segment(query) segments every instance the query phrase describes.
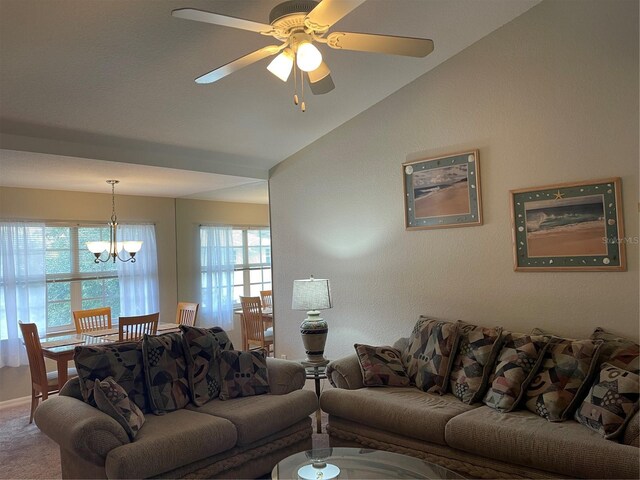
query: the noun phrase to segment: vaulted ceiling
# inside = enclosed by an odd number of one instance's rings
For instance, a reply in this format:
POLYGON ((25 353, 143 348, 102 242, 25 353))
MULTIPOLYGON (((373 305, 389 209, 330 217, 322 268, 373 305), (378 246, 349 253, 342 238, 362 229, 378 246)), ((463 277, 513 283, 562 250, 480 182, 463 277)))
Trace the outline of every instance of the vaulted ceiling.
POLYGON ((171 10, 187 6, 268 24, 269 12, 280 0, 0 0, 0 185, 10 186, 108 192, 107 177, 120 178, 119 193, 261 202, 267 200, 265 183, 270 168, 537 4, 540 0, 368 0, 337 23, 333 30, 433 38, 435 51, 425 59, 336 50, 320 46, 336 86, 329 94, 314 96, 306 92, 307 111, 303 113, 293 105, 293 79, 285 84, 265 70, 268 58, 209 85, 198 85, 192 80, 200 75, 274 41, 270 38, 248 31, 172 18, 171 10))

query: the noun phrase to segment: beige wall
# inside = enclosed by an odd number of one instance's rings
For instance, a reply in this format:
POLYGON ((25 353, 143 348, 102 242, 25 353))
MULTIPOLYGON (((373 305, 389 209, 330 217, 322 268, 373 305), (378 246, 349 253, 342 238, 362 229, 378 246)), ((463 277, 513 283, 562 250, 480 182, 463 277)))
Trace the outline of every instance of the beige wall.
POLYGON ((270 187, 277 349, 291 358, 304 354, 299 337, 280 333, 296 331, 305 313, 290 311, 292 280, 313 275, 331 280, 334 308, 323 312, 330 326, 326 355, 332 358, 353 352, 353 343, 387 344, 408 335, 419 313, 524 331, 538 326, 566 336, 585 337, 597 326, 638 339, 638 244, 627 246, 627 272, 513 272, 508 190, 526 187, 615 176, 622 177, 627 237, 638 237, 638 1, 553 1, 537 6, 272 169, 270 187), (485 225, 478 227, 409 231, 404 230, 402 161, 476 148, 480 150, 485 225))
MULTIPOLYGON (((191 254, 197 250, 199 243, 199 228, 201 224, 210 225, 257 226, 269 226, 269 213, 267 205, 248 204, 206 201, 183 199, 176 199, 177 256, 178 295, 179 301, 197 301, 200 296, 199 287, 199 256, 191 254)), ((241 326, 236 315, 234 328, 227 331, 233 343, 239 348, 241 344, 241 326)))

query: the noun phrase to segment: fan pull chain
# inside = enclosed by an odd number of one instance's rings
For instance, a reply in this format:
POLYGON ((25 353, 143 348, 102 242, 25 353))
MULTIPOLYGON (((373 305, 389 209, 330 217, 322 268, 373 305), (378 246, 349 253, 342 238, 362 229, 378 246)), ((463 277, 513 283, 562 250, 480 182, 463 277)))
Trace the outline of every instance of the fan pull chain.
POLYGON ((301 100, 302 98, 301 107, 301 111, 304 112, 306 111, 306 106, 304 100, 304 75, 301 69, 300 73, 301 81, 301 100))
POLYGON ((294 95, 293 100, 294 98, 294 104, 297 106, 299 103, 297 92, 297 70, 295 66, 294 66, 293 70, 294 76, 294 95))

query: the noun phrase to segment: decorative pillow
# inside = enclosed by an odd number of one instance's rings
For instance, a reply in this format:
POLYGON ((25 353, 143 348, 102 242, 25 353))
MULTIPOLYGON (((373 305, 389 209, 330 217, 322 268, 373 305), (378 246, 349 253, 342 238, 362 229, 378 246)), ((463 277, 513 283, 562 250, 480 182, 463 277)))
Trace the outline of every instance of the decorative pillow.
POLYGON ((216 326, 208 329, 207 330, 212 333, 218 342, 221 351, 228 350, 234 350, 234 346, 227 334, 221 327, 216 326))
POLYGON ((597 327, 591 335, 590 339, 602 339, 604 343, 600 351, 600 363, 607 363, 640 375, 639 345, 631 340, 606 331, 602 327, 597 327))
POLYGON ((153 413, 159 415, 183 408, 189 403, 189 385, 187 373, 187 363, 184 352, 181 334, 177 333, 167 333, 160 335, 145 335, 142 341, 143 360, 150 406, 153 413))
POLYGON ((508 333, 505 338, 504 345, 500 351, 495 369, 490 380, 490 387, 484 398, 485 404, 499 411, 508 412, 515 408, 522 397, 542 360, 542 356, 547 343, 546 337, 541 335, 531 335, 515 333, 508 333))
POLYGON ((144 415, 135 403, 129 399, 126 391, 111 377, 108 377, 101 381, 96 380, 94 383, 93 395, 98 408, 103 412, 115 419, 124 428, 132 442, 145 421, 144 415))
POLYGON ((415 326, 404 356, 404 362, 406 370, 412 382, 422 391, 445 394, 448 384, 448 380, 459 338, 457 324, 421 316, 415 326))
POLYGON ((502 327, 489 328, 473 325, 458 320, 460 335, 460 346, 454 360, 450 378, 450 385, 453 395, 465 403, 470 404, 479 401, 482 397, 500 347, 500 340, 502 332, 502 327))
POLYGON ((354 344, 362 373, 364 386, 387 386, 402 387, 407 386, 411 383, 401 362, 402 355, 400 351, 390 346, 372 346, 360 344, 354 344))
POLYGON ((539 371, 529 385, 525 395, 526 408, 550 421, 562 421, 570 418, 579 401, 583 398, 582 394, 589 385, 588 380, 597 366, 598 352, 602 344, 602 340, 582 340, 562 339, 555 337, 547 348, 539 371))
POLYGON ((210 400, 219 397, 221 382, 219 363, 221 349, 218 338, 210 329, 206 329, 181 325, 183 346, 187 359, 187 374, 192 402, 200 407, 210 400))
POLYGON ((269 392, 269 388, 268 373, 265 354, 263 350, 246 352, 233 350, 222 350, 220 357, 220 371, 222 379, 222 385, 219 400, 227 400, 232 398, 265 394, 269 392))
POLYGON ((598 378, 589 391, 585 399, 575 414, 575 419, 579 422, 597 432, 608 439, 617 437, 623 432, 627 423, 638 409, 639 395, 639 375, 632 373, 606 363, 602 367, 598 378))
POLYGON ((74 358, 75 366, 79 376, 80 388, 84 401, 96 407, 93 395, 95 381, 111 377, 125 390, 129 398, 145 413, 149 412, 142 355, 141 342, 122 342, 99 346, 76 346, 74 352, 74 358))

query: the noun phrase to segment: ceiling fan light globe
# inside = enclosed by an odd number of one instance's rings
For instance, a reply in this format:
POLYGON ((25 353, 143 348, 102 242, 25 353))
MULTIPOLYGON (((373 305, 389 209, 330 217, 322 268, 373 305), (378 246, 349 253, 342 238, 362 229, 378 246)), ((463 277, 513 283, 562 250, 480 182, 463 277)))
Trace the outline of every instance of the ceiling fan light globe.
POLYGON ((297 66, 304 72, 311 72, 318 68, 322 62, 322 55, 315 45, 309 42, 303 42, 298 45, 296 59, 297 66))
POLYGON ((293 55, 291 51, 285 50, 273 59, 268 66, 267 69, 273 74, 284 82, 286 82, 292 70, 293 64, 293 55))

